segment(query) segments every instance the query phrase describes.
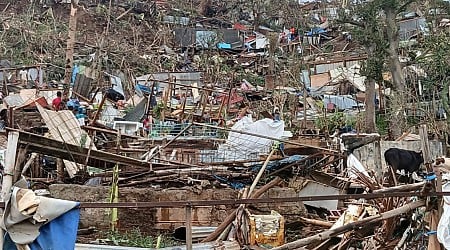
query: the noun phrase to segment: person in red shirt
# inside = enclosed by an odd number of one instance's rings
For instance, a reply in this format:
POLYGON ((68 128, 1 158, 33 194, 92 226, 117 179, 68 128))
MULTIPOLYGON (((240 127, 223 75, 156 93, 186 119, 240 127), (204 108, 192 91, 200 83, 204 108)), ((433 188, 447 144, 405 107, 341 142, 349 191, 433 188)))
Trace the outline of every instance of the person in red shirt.
POLYGON ((57 96, 54 100, 53 98, 52 105, 52 109, 56 111, 59 111, 61 109, 62 103, 62 92, 60 91, 57 92, 57 96))

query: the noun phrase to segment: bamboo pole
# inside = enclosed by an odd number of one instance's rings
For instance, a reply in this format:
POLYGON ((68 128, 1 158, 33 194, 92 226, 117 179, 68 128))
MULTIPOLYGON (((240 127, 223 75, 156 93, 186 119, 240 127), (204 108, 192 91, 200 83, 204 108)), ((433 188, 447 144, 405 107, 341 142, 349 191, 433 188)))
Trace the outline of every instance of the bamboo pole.
POLYGON ((408 184, 391 187, 375 190, 374 189, 373 193, 382 193, 399 192, 403 192, 414 191, 418 190, 426 185, 428 185, 427 182, 418 182, 420 183, 408 184))
POLYGON ((333 222, 325 221, 314 219, 307 218, 303 217, 300 217, 300 221, 310 224, 325 227, 332 227, 334 223, 333 222))
POLYGON ((88 124, 91 126, 93 126, 96 122, 96 121, 99 117, 102 110, 104 104, 106 100, 106 93, 103 93, 102 99, 93 118, 92 121, 88 124))
POLYGON ((255 178, 250 188, 246 198, 249 198, 251 195, 256 186, 265 170, 272 156, 275 152, 277 149, 273 148, 275 149, 272 149, 263 165, 255 178))
POLYGON ((420 201, 416 201, 378 215, 368 217, 352 223, 347 224, 343 226, 328 230, 310 237, 305 238, 292 242, 286 244, 278 247, 272 248, 272 250, 284 250, 297 249, 304 246, 314 243, 326 240, 337 235, 344 233, 351 230, 356 230, 361 227, 366 226, 372 223, 376 223, 399 215, 410 211, 414 209, 425 205, 425 201, 421 200, 420 201))

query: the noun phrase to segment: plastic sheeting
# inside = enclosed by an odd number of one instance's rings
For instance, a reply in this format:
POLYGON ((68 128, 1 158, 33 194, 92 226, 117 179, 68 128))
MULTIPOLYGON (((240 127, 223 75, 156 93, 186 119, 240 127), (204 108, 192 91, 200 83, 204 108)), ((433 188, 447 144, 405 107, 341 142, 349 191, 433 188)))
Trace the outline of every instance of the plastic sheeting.
MULTIPOLYGON (((304 156, 298 155, 293 155, 286 158, 280 160, 272 161, 269 162, 266 167, 266 172, 272 172, 277 170, 289 164, 300 161, 301 160, 305 157, 304 156)), ((264 164, 256 164, 252 166, 252 171, 257 172, 260 170, 263 165, 264 164)))
POLYGON ((80 209, 79 211, 79 202, 68 201, 44 197, 40 196, 36 196, 32 190, 14 187, 12 193, 6 197, 6 203, 4 213, 0 225, 7 233, 3 247, 6 250, 16 250, 16 244, 25 245, 29 245, 31 250, 46 249, 74 249, 78 226, 80 209))
MULTIPOLYGON (((230 132, 227 140, 225 144, 221 145, 223 149, 224 148, 237 150, 243 154, 250 153, 264 153, 268 152, 272 144, 272 140, 264 138, 251 135, 244 134, 237 132, 230 132)), ((241 131, 247 132, 258 135, 271 137, 279 139, 283 135, 284 129, 284 121, 275 121, 271 119, 266 118, 255 122, 249 116, 245 116, 234 125, 231 129, 241 131)))
MULTIPOLYGON (((260 154, 268 153, 272 145, 273 140, 255 136, 234 132, 230 132, 225 143, 220 145, 217 151, 211 156, 213 162, 220 161, 231 161, 257 159, 260 154)), ((278 139, 282 138, 284 131, 284 121, 276 121, 267 118, 253 122, 252 118, 248 116, 245 116, 234 125, 231 129, 234 130, 242 131, 263 136, 267 136, 278 139)))
POLYGON ((365 168, 357 158, 352 154, 350 154, 347 158, 347 165, 348 169, 350 169, 349 173, 348 173, 350 178, 357 179, 358 177, 355 173, 355 171, 359 172, 367 176, 368 177, 370 177, 365 168))
MULTIPOLYGON (((439 242, 448 250, 450 249, 450 197, 448 196, 443 196, 444 202, 443 209, 443 213, 439 222, 437 229, 437 237, 439 242)), ((444 192, 449 192, 450 190, 450 183, 446 183, 448 184, 443 185, 442 190, 444 192)))
POLYGON ((333 103, 338 109, 343 110, 352 109, 357 107, 358 105, 356 101, 354 100, 352 96, 348 95, 343 95, 339 96, 333 95, 324 95, 323 100, 325 106, 327 106, 328 103, 333 103))

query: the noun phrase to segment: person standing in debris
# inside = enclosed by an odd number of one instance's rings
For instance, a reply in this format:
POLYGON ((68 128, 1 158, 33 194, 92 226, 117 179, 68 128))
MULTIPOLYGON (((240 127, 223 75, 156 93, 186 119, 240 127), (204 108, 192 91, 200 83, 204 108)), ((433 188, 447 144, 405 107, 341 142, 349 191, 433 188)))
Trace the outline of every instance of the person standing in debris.
POLYGON ((146 137, 151 134, 152 129, 153 119, 152 115, 148 115, 143 121, 143 126, 144 134, 146 137))
POLYGON ((279 108, 277 107, 274 108, 273 116, 273 120, 275 121, 279 121, 281 120, 279 108))
POLYGON ((60 91, 57 92, 57 96, 54 100, 53 98, 52 105, 52 109, 55 111, 59 111, 61 109, 62 103, 62 92, 60 91))
POLYGON ((296 29, 294 29, 296 28, 292 26, 290 29, 290 40, 293 41, 295 40, 297 33, 296 29))
POLYGON ((27 70, 23 69, 22 68, 19 72, 19 74, 20 80, 22 85, 26 84, 28 78, 28 74, 27 70))

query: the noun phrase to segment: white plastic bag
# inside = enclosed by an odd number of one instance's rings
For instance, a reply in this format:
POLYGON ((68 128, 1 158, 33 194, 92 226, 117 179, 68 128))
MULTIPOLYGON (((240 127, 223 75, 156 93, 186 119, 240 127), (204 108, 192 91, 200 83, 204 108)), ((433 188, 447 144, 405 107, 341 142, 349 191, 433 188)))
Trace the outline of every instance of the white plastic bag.
MULTIPOLYGON (((444 249, 450 250, 450 196, 444 196, 443 214, 442 215, 437 228, 437 235, 438 241, 446 248, 444 249)), ((446 183, 442 188, 443 192, 449 192, 450 190, 450 183, 446 183)))

